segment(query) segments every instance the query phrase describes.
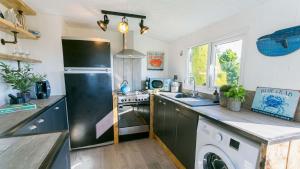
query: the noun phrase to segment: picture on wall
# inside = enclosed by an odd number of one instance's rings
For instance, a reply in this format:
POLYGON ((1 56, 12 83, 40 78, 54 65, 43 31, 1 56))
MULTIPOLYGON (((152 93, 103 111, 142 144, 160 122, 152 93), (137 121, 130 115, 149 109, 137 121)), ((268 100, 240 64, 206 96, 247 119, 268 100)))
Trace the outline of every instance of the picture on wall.
POLYGON ((164 70, 164 53, 162 52, 147 52, 147 69, 150 70, 164 70))

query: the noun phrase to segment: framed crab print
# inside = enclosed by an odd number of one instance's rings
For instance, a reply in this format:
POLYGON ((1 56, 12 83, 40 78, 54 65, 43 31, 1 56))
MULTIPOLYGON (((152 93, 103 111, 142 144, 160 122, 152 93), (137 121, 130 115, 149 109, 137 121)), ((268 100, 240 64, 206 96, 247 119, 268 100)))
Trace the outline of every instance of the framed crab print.
POLYGON ((162 52, 147 52, 147 69, 150 70, 164 70, 164 53, 162 52))
POLYGON ((256 91, 252 106, 252 111, 257 112, 276 117, 281 118, 287 120, 294 120, 295 113, 298 105, 300 93, 299 91, 286 89, 273 88, 261 87, 257 87, 256 91))

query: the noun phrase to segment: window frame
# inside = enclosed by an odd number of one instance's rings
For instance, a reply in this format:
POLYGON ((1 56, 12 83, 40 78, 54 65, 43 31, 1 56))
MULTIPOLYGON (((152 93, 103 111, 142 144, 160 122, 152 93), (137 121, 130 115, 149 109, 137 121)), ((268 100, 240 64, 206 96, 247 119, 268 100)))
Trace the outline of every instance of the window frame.
MULTIPOLYGON (((197 45, 193 45, 192 47, 188 48, 187 67, 186 79, 190 78, 190 69, 191 69, 190 65, 191 53, 191 48, 199 46, 208 45, 208 50, 207 73, 206 86, 196 86, 196 90, 200 92, 207 93, 213 93, 213 91, 218 87, 214 85, 215 79, 215 74, 216 68, 215 70, 216 54, 216 46, 237 41, 241 40, 242 41, 240 65, 240 74, 239 83, 243 85, 244 79, 244 73, 245 63, 244 65, 245 59, 244 57, 245 53, 245 38, 243 34, 242 35, 238 35, 230 37, 224 38, 219 39, 215 41, 204 43, 200 43, 197 45)), ((193 85, 188 82, 185 82, 186 88, 186 89, 193 90, 193 85)))
POLYGON ((202 44, 191 46, 193 47, 188 48, 188 52, 187 65, 187 69, 186 78, 187 82, 185 84, 187 88, 188 89, 193 90, 193 85, 189 83, 188 77, 189 78, 191 74, 190 72, 191 72, 190 68, 191 69, 190 63, 192 52, 192 48, 201 46, 208 45, 207 61, 206 80, 206 85, 204 86, 197 86, 196 84, 196 90, 199 91, 204 91, 208 89, 209 82, 210 80, 209 71, 209 67, 211 60, 211 43, 200 43, 202 44))

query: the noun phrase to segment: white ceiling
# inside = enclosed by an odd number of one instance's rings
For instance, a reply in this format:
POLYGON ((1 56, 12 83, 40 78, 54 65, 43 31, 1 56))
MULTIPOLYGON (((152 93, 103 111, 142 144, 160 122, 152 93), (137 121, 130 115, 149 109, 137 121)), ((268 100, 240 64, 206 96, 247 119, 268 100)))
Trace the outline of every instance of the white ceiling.
MULTIPOLYGON (((227 17, 256 6, 266 1, 267 0, 46 0, 26 0, 33 8, 40 12, 54 14, 63 16, 65 21, 69 24, 78 25, 88 27, 97 28, 96 21, 103 18, 103 16, 100 12, 101 9, 132 13, 137 14, 146 15, 145 25, 150 26, 150 31, 146 35, 165 41, 172 41, 197 30, 214 22, 218 21, 227 17)), ((138 23, 141 21, 137 19, 129 19, 129 25, 131 30, 137 31, 139 30, 138 23)), ((110 29, 116 29, 116 25, 122 19, 119 17, 109 16, 110 22, 110 29)))

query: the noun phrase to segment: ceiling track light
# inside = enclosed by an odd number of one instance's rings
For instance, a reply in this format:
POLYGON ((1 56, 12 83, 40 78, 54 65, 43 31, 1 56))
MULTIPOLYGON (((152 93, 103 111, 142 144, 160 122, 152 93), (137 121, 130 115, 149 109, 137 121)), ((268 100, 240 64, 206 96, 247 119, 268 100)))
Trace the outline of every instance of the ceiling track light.
POLYGON ((142 18, 141 21, 139 25, 140 27, 140 34, 142 35, 147 32, 148 32, 149 28, 149 27, 144 25, 144 21, 142 18))
POLYGON ((109 24, 109 20, 107 15, 104 15, 104 20, 101 20, 97 21, 98 26, 104 31, 108 30, 107 29, 107 25, 109 24))
POLYGON ((98 26, 104 31, 108 30, 107 29, 107 26, 109 22, 107 14, 108 15, 122 16, 122 21, 118 24, 118 28, 119 32, 123 33, 124 34, 128 32, 129 28, 127 17, 136 18, 142 19, 139 25, 140 29, 140 33, 142 34, 146 33, 149 29, 149 27, 144 25, 144 19, 146 19, 146 16, 134 14, 126 13, 116 12, 112 11, 102 10, 102 14, 104 14, 104 20, 101 20, 97 21, 98 26))

